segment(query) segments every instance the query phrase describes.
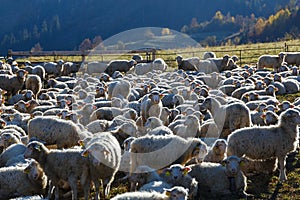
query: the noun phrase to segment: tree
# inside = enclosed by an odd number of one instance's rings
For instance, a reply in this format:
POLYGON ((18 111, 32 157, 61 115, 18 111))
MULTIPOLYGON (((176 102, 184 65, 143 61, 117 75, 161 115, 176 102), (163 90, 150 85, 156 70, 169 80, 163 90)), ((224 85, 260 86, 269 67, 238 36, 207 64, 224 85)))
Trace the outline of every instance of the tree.
POLYGON ((92 44, 90 39, 88 38, 87 38, 82 41, 82 42, 79 46, 79 50, 82 51, 88 50, 92 49, 92 44))
POLYGON ((190 25, 191 28, 195 28, 199 25, 197 19, 198 18, 193 17, 195 18, 192 18, 190 25))
POLYGON ((41 43, 37 43, 31 48, 31 52, 39 52, 43 50, 43 49, 40 44, 41 43))
POLYGON ((95 48, 96 47, 103 42, 102 37, 100 36, 95 36, 92 41, 92 48, 95 48))
POLYGON ((42 23, 42 26, 41 30, 43 33, 47 33, 48 31, 48 25, 45 19, 42 23))

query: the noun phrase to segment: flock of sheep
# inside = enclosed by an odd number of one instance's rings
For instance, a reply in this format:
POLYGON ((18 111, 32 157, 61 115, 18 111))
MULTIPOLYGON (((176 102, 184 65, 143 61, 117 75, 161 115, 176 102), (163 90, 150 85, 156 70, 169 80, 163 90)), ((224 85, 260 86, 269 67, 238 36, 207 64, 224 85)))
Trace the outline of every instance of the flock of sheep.
POLYGON ((0 112, 0 199, 61 199, 72 198, 97 199, 110 197, 111 188, 121 183, 128 185, 128 192, 117 195, 111 199, 158 199, 181 200, 211 197, 245 198, 251 196, 247 191, 247 177, 263 173, 272 174, 279 168, 279 182, 287 180, 285 165, 288 154, 298 150, 300 115, 300 97, 293 102, 286 101, 280 102, 275 96, 300 92, 299 74, 300 52, 282 52, 277 55, 261 55, 256 66, 237 66, 238 57, 226 55, 218 59, 213 52, 206 52, 202 58, 197 57, 185 58, 179 55, 175 58, 179 68, 172 71, 163 59, 159 58, 149 63, 144 62, 141 55, 133 55, 131 60, 113 60, 109 63, 91 62, 83 66, 64 61, 50 62, 34 66, 29 61, 20 67, 12 58, 0 63, 0 112))

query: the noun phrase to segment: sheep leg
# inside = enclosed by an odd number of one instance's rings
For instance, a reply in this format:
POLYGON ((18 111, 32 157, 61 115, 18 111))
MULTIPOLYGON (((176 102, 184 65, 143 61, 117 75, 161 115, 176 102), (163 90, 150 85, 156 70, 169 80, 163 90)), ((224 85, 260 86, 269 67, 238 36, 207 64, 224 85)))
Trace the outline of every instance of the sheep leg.
POLYGON ((99 200, 100 199, 100 195, 99 197, 100 194, 100 190, 99 192, 100 188, 100 183, 98 179, 96 177, 93 181, 95 189, 95 200, 99 200))
POLYGON ((78 193, 77 188, 77 178, 73 175, 72 175, 68 177, 68 181, 72 191, 72 200, 76 200, 78 199, 77 196, 77 191, 78 193))
POLYGON ((279 175, 279 180, 280 182, 283 181, 287 180, 285 165, 286 165, 286 156, 279 156, 278 158, 278 162, 279 168, 278 166, 280 174, 279 175))

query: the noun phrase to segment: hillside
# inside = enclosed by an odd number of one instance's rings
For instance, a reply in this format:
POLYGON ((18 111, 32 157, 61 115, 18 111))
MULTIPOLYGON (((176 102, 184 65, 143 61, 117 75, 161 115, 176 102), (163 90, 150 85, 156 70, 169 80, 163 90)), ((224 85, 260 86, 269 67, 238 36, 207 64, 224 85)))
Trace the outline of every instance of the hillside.
POLYGON ((35 44, 39 43, 44 50, 70 50, 77 49, 81 42, 86 38, 93 40, 96 36, 100 36, 104 39, 123 31, 140 27, 167 27, 175 30, 180 31, 183 26, 190 23, 191 19, 195 18, 200 22, 204 22, 211 19, 217 11, 224 13, 229 13, 233 16, 239 15, 246 16, 254 15, 266 18, 288 4, 290 0, 248 0, 244 1, 236 0, 216 0, 212 3, 205 0, 189 0, 185 1, 173 0, 166 0, 162 1, 158 0, 147 1, 133 0, 112 0, 108 1, 88 0, 26 0, 2 0, 0 10, 0 23, 3 27, 0 33, 0 50, 4 54, 9 47, 15 50, 30 50, 35 44))

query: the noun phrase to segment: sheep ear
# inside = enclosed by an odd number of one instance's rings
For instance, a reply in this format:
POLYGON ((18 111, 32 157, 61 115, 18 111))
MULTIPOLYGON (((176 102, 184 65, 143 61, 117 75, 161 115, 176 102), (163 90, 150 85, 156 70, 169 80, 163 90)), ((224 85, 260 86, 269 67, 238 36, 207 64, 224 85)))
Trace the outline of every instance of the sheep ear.
POLYGON ((81 147, 84 147, 84 143, 83 140, 79 140, 78 143, 81 147))
POLYGON ((159 94, 160 99, 162 99, 164 96, 164 94, 159 94))
POLYGON ((24 172, 22 173, 29 174, 30 171, 28 167, 27 167, 22 171, 24 172))
POLYGON ((262 114, 261 117, 263 119, 267 118, 266 117, 266 114, 262 114))
POLYGON ((189 167, 185 167, 183 170, 183 174, 186 175, 191 171, 191 168, 189 167))
POLYGON ((84 150, 81 154, 81 156, 86 157, 88 157, 89 153, 88 150, 84 150))
POLYGON ((171 193, 170 190, 169 190, 165 188, 164 189, 166 196, 171 197, 171 193))
POLYGON ((165 172, 164 171, 165 175, 166 176, 171 176, 171 171, 170 173, 169 168, 168 168, 164 170, 165 172))

